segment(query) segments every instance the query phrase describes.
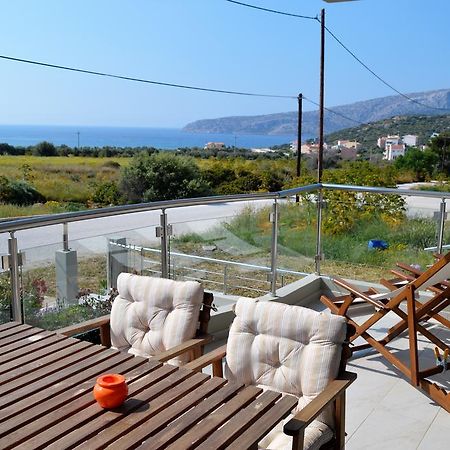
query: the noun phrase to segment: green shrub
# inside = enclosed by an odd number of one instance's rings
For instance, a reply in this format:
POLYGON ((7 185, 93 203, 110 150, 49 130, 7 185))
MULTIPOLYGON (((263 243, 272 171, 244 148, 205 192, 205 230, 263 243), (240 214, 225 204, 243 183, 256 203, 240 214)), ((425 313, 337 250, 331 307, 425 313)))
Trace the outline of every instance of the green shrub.
POLYGON ((0 202, 13 204, 21 206, 28 205, 39 202, 45 202, 45 197, 36 190, 32 185, 25 181, 21 180, 13 181, 3 176, 0 176, 0 202))

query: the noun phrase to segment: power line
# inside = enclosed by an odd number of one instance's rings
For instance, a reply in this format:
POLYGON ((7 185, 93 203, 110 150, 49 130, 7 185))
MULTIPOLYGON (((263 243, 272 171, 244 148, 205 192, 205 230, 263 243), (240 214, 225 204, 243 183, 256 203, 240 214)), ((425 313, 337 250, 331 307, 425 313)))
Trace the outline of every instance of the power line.
MULTIPOLYGON (((330 113, 334 114, 349 121, 353 122, 359 125, 365 125, 365 123, 349 117, 341 113, 326 107, 323 108, 330 113)), ((316 102, 308 98, 304 95, 303 94, 303 99, 304 99, 312 104, 313 104, 319 107, 320 106, 319 103, 316 102)))
POLYGON ((298 18, 313 20, 318 20, 318 18, 316 15, 315 17, 311 16, 302 15, 291 13, 284 12, 282 11, 265 8, 237 1, 231 0, 225 0, 225 1, 241 6, 263 11, 277 14, 287 16, 298 18))
MULTIPOLYGON (((193 90, 234 95, 251 96, 255 97, 276 98, 293 99, 297 100, 297 96, 293 96, 269 94, 252 93, 246 92, 217 89, 207 88, 163 82, 143 79, 119 75, 82 69, 37 61, 0 55, 0 59, 2 59, 29 64, 58 69, 81 73, 112 78, 143 83, 193 90)), ((363 123, 348 117, 340 113, 327 108, 324 108, 329 112, 348 120, 362 125, 363 123)), ((318 103, 304 96, 303 97, 304 99, 319 107, 318 103)))
MULTIPOLYGON (((425 108, 441 111, 449 111, 449 108, 440 108, 425 104, 408 96, 397 89, 392 85, 386 81, 369 67, 348 48, 329 28, 325 26, 326 31, 359 63, 368 71, 381 82, 395 92, 407 100, 425 108)), ((317 20, 320 24, 320 21, 318 17, 307 16, 290 13, 283 11, 275 10, 264 8, 249 4, 237 1, 231 0, 225 0, 225 1, 239 5, 267 12, 289 16, 297 18, 308 19, 312 19, 317 20)))
POLYGON ((276 98, 293 99, 297 100, 297 96, 255 93, 208 88, 164 82, 144 79, 101 72, 65 66, 18 58, 2 55, 0 55, 1 59, 46 67, 81 73, 112 78, 143 83, 192 90, 217 93, 236 95, 247 96, 271 98, 276 98))
POLYGON ((449 111, 449 108, 441 108, 428 105, 414 99, 403 93, 397 89, 378 75, 359 58, 330 30, 325 26, 326 31, 348 52, 351 56, 367 70, 380 81, 395 92, 407 100, 412 102, 420 106, 425 107, 431 109, 445 111, 449 111))

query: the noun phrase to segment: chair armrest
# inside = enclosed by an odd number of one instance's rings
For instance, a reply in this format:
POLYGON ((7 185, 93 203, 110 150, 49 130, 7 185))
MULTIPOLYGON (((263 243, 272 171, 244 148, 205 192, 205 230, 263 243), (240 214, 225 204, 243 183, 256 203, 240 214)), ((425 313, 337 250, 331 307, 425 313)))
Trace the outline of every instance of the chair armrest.
POLYGON ((184 367, 194 371, 200 371, 204 368, 212 364, 217 363, 222 361, 226 354, 226 344, 223 345, 208 353, 186 364, 184 367))
POLYGON ((154 358, 162 362, 165 362, 190 350, 193 350, 208 343, 212 340, 212 336, 208 335, 204 335, 206 336, 191 339, 186 341, 163 352, 154 355, 154 358))
POLYGON ((322 411, 324 408, 332 402, 347 389, 349 385, 355 381, 357 377, 356 373, 348 372, 344 372, 339 378, 330 382, 322 392, 300 411, 288 422, 284 426, 284 430, 285 434, 292 436, 296 435, 303 431, 322 411))
POLYGON ((94 319, 82 322, 81 323, 69 326, 56 330, 57 333, 67 336, 72 336, 92 330, 97 329, 103 327, 107 325, 109 326, 110 320, 110 315, 106 315, 94 319))

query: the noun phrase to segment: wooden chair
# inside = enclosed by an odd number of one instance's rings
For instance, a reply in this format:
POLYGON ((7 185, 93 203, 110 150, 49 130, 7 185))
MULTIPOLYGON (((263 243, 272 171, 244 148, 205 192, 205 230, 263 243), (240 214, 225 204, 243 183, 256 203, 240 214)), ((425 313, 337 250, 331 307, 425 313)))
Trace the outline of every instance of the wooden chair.
POLYGON ((118 294, 113 303, 111 314, 58 330, 61 335, 73 336, 95 329, 100 329, 101 344, 107 347, 113 347, 139 356, 154 357, 164 362, 168 361, 179 365, 202 355, 204 345, 211 340, 207 333, 213 299, 212 293, 204 293, 201 284, 191 281, 183 282, 125 273, 121 273, 117 279, 118 294))
POLYGON ((353 352, 372 347, 382 354, 387 360, 408 377, 413 385, 421 388, 434 400, 450 413, 450 393, 426 378, 447 370, 447 360, 449 352, 449 347, 426 327, 431 318, 435 319, 446 328, 450 330, 450 321, 440 314, 443 309, 450 305, 450 286, 446 281, 450 276, 450 253, 447 253, 426 271, 415 274, 407 284, 398 288, 392 283, 385 280, 384 284, 392 290, 387 293, 378 293, 374 290, 362 292, 344 280, 335 277, 334 283, 348 291, 348 295, 333 297, 322 296, 321 301, 335 314, 346 317, 356 328, 356 334, 350 338, 352 342, 360 336, 368 343, 353 347, 353 352), (418 354, 418 332, 436 346, 435 350, 437 365, 420 371, 418 354), (408 330, 409 346, 409 366, 387 348, 387 344, 391 342, 408 330), (395 313, 400 319, 387 333, 382 339, 375 339, 371 333, 375 324, 390 312, 395 313), (375 308, 375 312, 361 324, 356 323, 350 316, 350 311, 355 301, 361 301, 375 308), (433 295, 427 298, 418 299, 418 292, 431 288, 433 295), (444 352, 442 357, 440 351, 444 352))
POLYGON ((227 344, 189 363, 184 367, 198 371, 211 364, 215 376, 223 376, 222 360, 226 355, 225 376, 229 381, 247 385, 256 385, 263 388, 297 396, 299 400, 292 417, 285 425, 281 423, 266 435, 258 444, 259 448, 285 448, 292 445, 292 449, 317 448, 332 444, 334 448, 343 448, 345 443, 345 391, 356 378, 356 374, 345 372, 346 359, 351 355, 347 343, 348 335, 355 332, 352 326, 348 331, 346 319, 325 313, 321 313, 305 308, 287 305, 272 301, 260 301, 253 299, 239 299, 235 309, 236 316, 231 327, 227 344))

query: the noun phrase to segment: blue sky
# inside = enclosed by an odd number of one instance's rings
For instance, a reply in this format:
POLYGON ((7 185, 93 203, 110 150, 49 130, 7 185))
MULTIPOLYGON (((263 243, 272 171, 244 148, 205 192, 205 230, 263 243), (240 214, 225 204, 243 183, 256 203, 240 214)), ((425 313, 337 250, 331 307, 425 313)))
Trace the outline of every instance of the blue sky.
MULTIPOLYGON (((275 15, 238 6, 222 0, 39 0, 1 0, 0 54, 21 58, 160 81, 222 89, 296 96, 300 92, 317 101, 319 94, 319 48, 320 28, 317 22, 275 15)), ((264 114, 295 110, 297 104, 294 100, 241 97, 181 90, 102 78, 0 60, 0 124, 45 124, 180 127, 193 120, 226 116, 264 114)), ((314 16, 325 6, 327 26, 372 69, 402 92, 409 93, 450 87, 450 38, 449 33, 450 2, 446 0, 363 0, 346 3, 329 4, 319 0, 247 0, 257 6, 314 16)), ((359 65, 327 35, 326 50, 326 106, 332 106, 394 94, 359 65)), ((305 103, 305 110, 316 108, 305 103)))

